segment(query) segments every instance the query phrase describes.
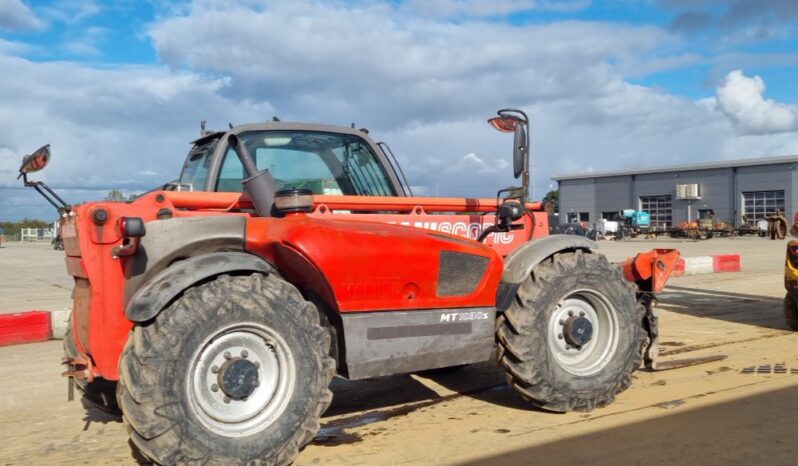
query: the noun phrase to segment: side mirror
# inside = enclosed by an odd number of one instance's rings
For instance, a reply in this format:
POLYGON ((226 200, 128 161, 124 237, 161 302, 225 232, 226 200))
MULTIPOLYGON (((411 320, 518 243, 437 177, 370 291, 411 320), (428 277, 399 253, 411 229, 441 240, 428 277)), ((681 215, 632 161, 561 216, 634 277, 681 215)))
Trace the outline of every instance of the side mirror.
POLYGON ((511 109, 503 109, 498 111, 498 116, 488 120, 489 124, 500 132, 510 133, 514 133, 514 146, 513 159, 514 177, 519 178, 526 171, 528 153, 528 149, 527 127, 528 119, 525 113, 519 110, 511 109))
POLYGON ((513 167, 514 177, 522 180, 522 192, 521 199, 525 201, 528 199, 530 173, 529 166, 529 136, 528 132, 529 118, 522 110, 506 108, 508 109, 502 109, 497 112, 498 116, 488 120, 489 124, 499 131, 507 133, 514 133, 513 162, 513 167))
POLYGON ((513 161, 514 173, 514 177, 517 179, 523 174, 527 166, 527 156, 528 152, 527 141, 527 135, 525 125, 521 124, 517 124, 515 128, 513 161))
POLYGON ((45 168, 50 158, 50 145, 48 144, 37 150, 33 153, 24 157, 19 171, 20 175, 35 172, 45 168))

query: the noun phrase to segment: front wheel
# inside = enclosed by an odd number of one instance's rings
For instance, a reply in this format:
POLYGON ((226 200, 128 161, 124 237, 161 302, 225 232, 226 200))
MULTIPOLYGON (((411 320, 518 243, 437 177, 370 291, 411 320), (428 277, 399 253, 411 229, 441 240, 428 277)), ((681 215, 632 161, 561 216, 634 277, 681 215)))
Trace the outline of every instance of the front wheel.
POLYGON ((520 287, 513 304, 497 319, 498 359, 507 372, 508 381, 523 397, 537 406, 550 411, 563 412, 574 410, 587 411, 610 404, 618 393, 626 389, 631 383, 631 374, 640 366, 646 337, 642 324, 645 309, 637 304, 634 286, 624 279, 619 268, 609 263, 604 256, 577 251, 557 254, 537 265, 520 287))
POLYGON ((319 419, 333 398, 328 387, 334 373, 334 361, 329 355, 331 333, 320 325, 318 313, 311 303, 304 300, 297 289, 274 274, 248 276, 222 276, 188 290, 149 324, 135 328, 123 352, 118 396, 124 417, 130 428, 132 442, 146 457, 159 464, 189 463, 282 465, 290 463, 303 445, 311 440, 319 428, 319 419))

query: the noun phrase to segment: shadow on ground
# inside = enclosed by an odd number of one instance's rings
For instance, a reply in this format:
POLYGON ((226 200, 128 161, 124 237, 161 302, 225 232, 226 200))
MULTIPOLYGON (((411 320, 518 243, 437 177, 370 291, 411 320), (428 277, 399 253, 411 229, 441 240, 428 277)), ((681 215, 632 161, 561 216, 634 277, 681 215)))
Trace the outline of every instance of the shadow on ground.
POLYGON ((662 309, 672 312, 688 315, 750 325, 779 330, 789 330, 782 316, 782 298, 677 286, 668 286, 665 291, 658 297, 662 309))
MULTIPOLYGON (((436 370, 419 373, 413 376, 405 375, 356 382, 337 379, 332 385, 334 396, 332 405, 323 417, 321 429, 313 442, 318 445, 331 446, 362 441, 360 437, 347 431, 351 429, 424 410, 436 404, 444 405, 455 398, 466 396, 503 407, 527 411, 541 411, 524 400, 506 384, 504 372, 493 363, 483 363, 463 367, 459 370, 436 370), (415 378, 424 378, 447 389, 449 394, 440 395, 420 382, 415 378), (339 415, 335 420, 330 418, 339 415)), ((463 412, 463 416, 479 415, 474 412, 463 412)))
MULTIPOLYGON (((465 463, 460 466, 510 466, 534 464, 557 465, 589 464, 594 465, 697 465, 762 464, 782 465, 795 464, 798 457, 798 443, 794 441, 795 418, 798 413, 798 386, 737 399, 730 402, 689 410, 691 400, 674 400, 672 406, 681 411, 670 415, 545 444, 465 463)), ((532 433, 508 431, 505 435, 509 438, 532 433)), ((585 424, 596 421, 593 419, 574 422, 585 424)))

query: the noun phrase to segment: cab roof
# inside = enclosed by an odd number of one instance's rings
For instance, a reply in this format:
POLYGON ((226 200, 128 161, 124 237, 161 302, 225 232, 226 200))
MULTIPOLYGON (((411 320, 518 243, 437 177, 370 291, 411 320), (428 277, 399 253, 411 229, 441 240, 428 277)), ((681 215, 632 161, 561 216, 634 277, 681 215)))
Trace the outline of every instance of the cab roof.
POLYGON ((294 130, 323 132, 355 135, 369 139, 367 130, 341 126, 292 122, 267 122, 263 123, 255 123, 236 126, 227 131, 221 131, 211 132, 191 142, 193 144, 203 144, 213 140, 222 138, 225 134, 233 134, 237 135, 244 132, 274 130, 289 131, 294 130))

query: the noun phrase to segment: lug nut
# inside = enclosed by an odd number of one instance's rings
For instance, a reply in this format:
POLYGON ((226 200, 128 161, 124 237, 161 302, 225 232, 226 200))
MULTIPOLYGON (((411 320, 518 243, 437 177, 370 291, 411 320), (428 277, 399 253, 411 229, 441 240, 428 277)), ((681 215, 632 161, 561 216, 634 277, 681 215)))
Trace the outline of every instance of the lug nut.
POLYGON ((563 339, 563 334, 558 334, 557 337, 559 339, 563 339))
POLYGON ((256 380, 254 383, 255 388, 256 387, 259 387, 260 385, 259 381, 256 380))
POLYGON ((232 401, 231 400, 228 396, 225 396, 223 400, 224 402, 224 403, 228 404, 232 401))
POLYGON ((210 390, 213 392, 218 392, 219 388, 217 384, 213 384, 212 386, 211 384, 210 390))
POLYGON ((215 374, 219 372, 219 370, 218 366, 215 366, 215 365, 211 367, 211 372, 215 374))
POLYGON ((244 349, 245 350, 242 350, 240 354, 242 358, 247 358, 248 356, 248 351, 244 349))
POLYGON ((561 320, 563 319, 559 320, 559 325, 563 326, 564 324, 565 326, 565 320, 561 320))
POLYGON ((585 311, 584 313, 583 311, 579 313, 580 317, 584 317, 585 315, 585 311))
POLYGON ((225 359, 229 360, 230 359, 233 357, 229 351, 226 351, 223 355, 225 359))
POLYGON ((260 364, 258 361, 255 361, 254 364, 257 370, 258 369, 259 369, 261 365, 260 364))
POLYGON ((566 345, 565 348, 566 350, 570 350, 572 347, 570 345, 566 345))
POLYGON ((568 311, 568 315, 571 316, 573 316, 574 312, 573 314, 573 311, 568 311))

